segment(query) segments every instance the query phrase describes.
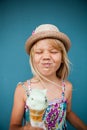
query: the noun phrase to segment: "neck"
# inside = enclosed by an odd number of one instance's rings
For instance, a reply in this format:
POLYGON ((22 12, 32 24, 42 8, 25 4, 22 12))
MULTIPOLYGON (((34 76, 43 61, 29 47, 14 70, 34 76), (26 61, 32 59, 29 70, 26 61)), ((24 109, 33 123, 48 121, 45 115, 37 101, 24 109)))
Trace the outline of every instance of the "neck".
POLYGON ((46 81, 50 80, 54 82, 58 81, 59 80, 61 79, 59 78, 55 75, 47 76, 46 75, 44 76, 45 75, 40 76, 36 75, 35 78, 36 79, 40 79, 46 82, 46 81))
POLYGON ((53 76, 49 77, 51 76, 47 77, 48 76, 44 77, 35 76, 36 79, 40 79, 38 80, 44 85, 42 86, 46 85, 45 86, 48 84, 52 85, 52 84, 56 86, 59 86, 60 88, 62 81, 61 83, 62 80, 56 76, 53 76))

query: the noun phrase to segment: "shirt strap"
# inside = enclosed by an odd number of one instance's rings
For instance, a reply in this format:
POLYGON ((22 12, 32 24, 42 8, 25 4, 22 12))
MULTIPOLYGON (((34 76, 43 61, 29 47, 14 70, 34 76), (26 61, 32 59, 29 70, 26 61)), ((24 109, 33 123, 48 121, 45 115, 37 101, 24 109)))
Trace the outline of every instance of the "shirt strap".
POLYGON ((29 97, 29 94, 31 90, 30 85, 30 80, 27 80, 28 86, 29 87, 25 86, 24 82, 19 82, 18 85, 21 84, 23 89, 25 90, 27 97, 29 97))
POLYGON ((30 93, 31 91, 31 84, 30 80, 27 80, 28 85, 28 89, 30 93))
POLYGON ((64 101, 65 95, 65 82, 63 80, 62 85, 62 98, 64 101))

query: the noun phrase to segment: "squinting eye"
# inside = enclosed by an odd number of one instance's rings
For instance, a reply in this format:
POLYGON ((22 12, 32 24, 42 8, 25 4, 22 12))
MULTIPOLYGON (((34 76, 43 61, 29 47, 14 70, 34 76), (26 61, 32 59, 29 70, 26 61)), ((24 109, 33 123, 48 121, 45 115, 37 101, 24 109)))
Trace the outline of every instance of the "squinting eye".
POLYGON ((34 53, 38 54, 41 54, 43 52, 40 51, 38 51, 34 53))
POLYGON ((54 54, 59 52, 57 51, 51 51, 51 53, 55 53, 54 54))

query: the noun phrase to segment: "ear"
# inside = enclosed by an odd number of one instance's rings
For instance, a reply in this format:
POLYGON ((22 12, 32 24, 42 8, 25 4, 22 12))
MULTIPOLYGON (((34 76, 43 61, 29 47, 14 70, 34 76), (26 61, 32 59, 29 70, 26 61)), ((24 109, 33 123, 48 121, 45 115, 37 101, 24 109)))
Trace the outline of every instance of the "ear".
POLYGON ((44 89, 43 92, 44 95, 46 95, 47 91, 47 89, 44 89))

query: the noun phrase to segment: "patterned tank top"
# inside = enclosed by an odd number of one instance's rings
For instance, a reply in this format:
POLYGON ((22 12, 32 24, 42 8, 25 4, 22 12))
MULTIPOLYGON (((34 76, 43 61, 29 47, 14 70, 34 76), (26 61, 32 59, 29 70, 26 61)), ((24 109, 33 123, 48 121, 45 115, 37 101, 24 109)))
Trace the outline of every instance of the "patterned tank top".
MULTIPOLYGON (((45 125, 46 129, 47 130, 67 130, 66 118, 66 114, 67 102, 65 98, 65 84, 63 81, 62 86, 62 93, 61 98, 55 99, 49 102, 49 104, 43 116, 43 121, 45 125)), ((29 114, 29 110, 27 105, 26 104, 25 102, 24 116, 23 123, 24 125, 28 123, 29 121, 30 123, 29 114)), ((25 90, 28 97, 31 90, 32 92, 30 85, 30 80, 26 81, 28 82, 28 87, 26 87, 22 82, 22 86, 25 90)))

